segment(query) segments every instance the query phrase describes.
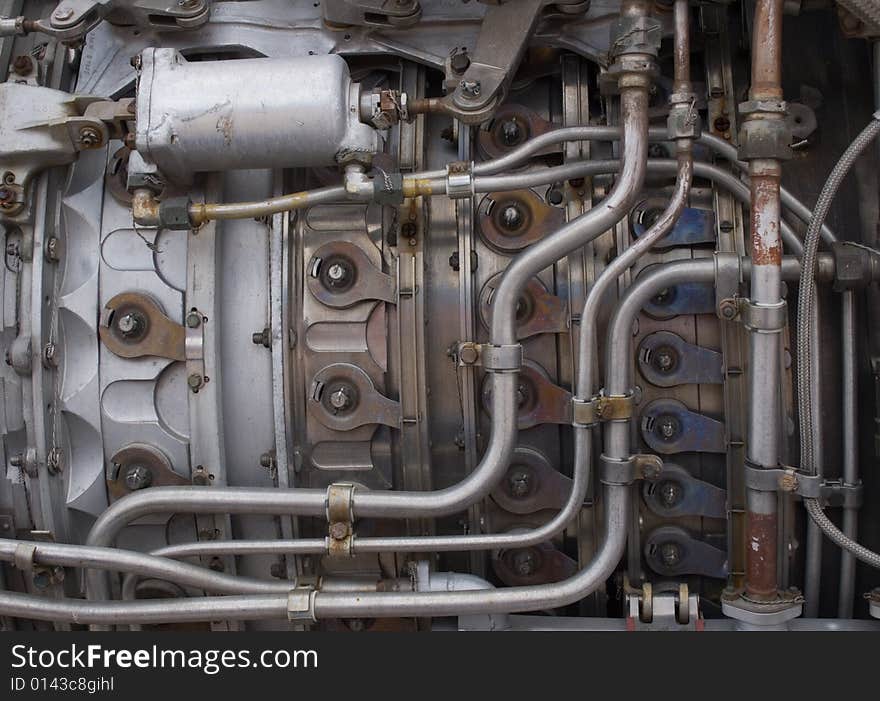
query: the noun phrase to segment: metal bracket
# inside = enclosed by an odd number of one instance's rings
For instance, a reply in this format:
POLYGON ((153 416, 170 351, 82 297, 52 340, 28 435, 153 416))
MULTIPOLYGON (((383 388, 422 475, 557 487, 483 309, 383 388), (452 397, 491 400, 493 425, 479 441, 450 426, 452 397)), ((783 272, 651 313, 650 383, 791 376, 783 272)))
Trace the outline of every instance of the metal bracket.
MULTIPOLYGON (((545 333, 566 333, 569 328, 568 302, 548 292, 539 279, 533 276, 526 284, 518 300, 517 307, 516 332, 518 341, 545 333)), ((480 307, 481 319, 486 327, 490 327, 492 312, 492 299, 503 274, 499 273, 486 282, 480 293, 480 307)))
POLYGON ((521 344, 503 345, 482 344, 471 342, 461 342, 456 346, 455 353, 459 366, 479 366, 488 372, 510 372, 519 371, 523 363, 523 353, 521 344))
POLYGON ((318 622, 315 613, 315 599, 317 591, 314 587, 308 586, 299 586, 290 590, 288 594, 287 615, 289 621, 297 621, 308 620, 314 622, 318 622))
POLYGON ((743 325, 748 329, 757 333, 779 333, 785 328, 788 316, 787 303, 783 300, 774 304, 755 303, 743 297, 740 301, 740 315, 743 325))
POLYGON ((377 390, 368 374, 358 367, 347 363, 336 363, 323 368, 314 377, 308 399, 308 411, 322 424, 328 428, 339 431, 348 431, 365 425, 380 424, 396 428, 400 427, 401 415, 400 404, 386 397, 377 390))
POLYGON ((659 331, 646 336, 640 343, 638 354, 639 370, 648 382, 659 387, 669 387, 686 384, 721 384, 723 380, 723 358, 721 353, 704 347, 689 343, 676 334, 665 331, 659 331))
POLYGON ((366 300, 378 300, 390 303, 397 302, 397 288, 395 279, 379 270, 364 250, 352 243, 343 241, 334 241, 321 246, 313 255, 307 267, 307 286, 314 297, 327 306, 338 309, 346 309, 366 300))
POLYGON ((636 454, 624 459, 612 458, 602 454, 599 459, 600 465, 600 481, 607 485, 629 485, 638 480, 644 480, 653 481, 661 474, 663 467, 662 459, 658 455, 648 454, 636 454))
POLYGON ((725 453, 727 449, 724 424, 718 420, 690 410, 680 401, 667 398, 663 398, 652 401, 644 408, 641 415, 641 432, 644 440, 652 450, 662 454, 689 452, 725 453))
POLYGON ((14 550, 12 563, 15 568, 23 572, 28 573, 32 572, 34 567, 34 560, 37 546, 29 543, 20 543, 14 550))
POLYGON ((572 400, 573 425, 589 427, 601 422, 630 419, 633 415, 634 407, 634 396, 631 392, 624 395, 606 395, 601 393, 588 400, 575 397, 572 400))
POLYGON ((138 358, 148 356, 160 357, 178 361, 187 361, 187 327, 176 323, 166 316, 155 301, 141 293, 125 292, 112 297, 105 305, 100 318, 99 335, 102 341, 113 354, 125 358, 138 358))
POLYGON ((851 508, 859 508, 863 501, 863 488, 861 482, 854 484, 848 484, 838 480, 828 480, 816 475, 809 475, 790 467, 766 468, 748 462, 745 466, 745 486, 756 491, 793 493, 805 498, 818 499, 823 506, 851 508))
POLYGON ((446 194, 451 199, 461 199, 470 198, 475 195, 473 167, 473 163, 463 162, 448 163, 446 167, 447 172, 446 179, 446 194))
POLYGON ((353 498, 355 485, 351 483, 335 483, 328 486, 326 500, 326 515, 328 523, 328 555, 332 557, 350 557, 352 553, 354 515, 353 510, 353 498))

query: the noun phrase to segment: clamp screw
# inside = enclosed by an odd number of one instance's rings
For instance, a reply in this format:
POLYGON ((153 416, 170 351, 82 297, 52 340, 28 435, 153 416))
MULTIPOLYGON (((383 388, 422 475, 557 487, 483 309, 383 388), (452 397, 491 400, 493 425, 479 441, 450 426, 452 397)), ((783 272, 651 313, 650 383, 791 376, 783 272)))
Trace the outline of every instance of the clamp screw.
POLYGON ((658 430, 661 437, 667 440, 670 440, 678 433, 679 429, 678 422, 672 417, 667 416, 662 418, 658 423, 658 430))
POLYGON ((187 315, 185 321, 187 327, 192 328, 197 328, 201 325, 202 321, 202 316, 196 311, 190 311, 187 315))
POLYGON ((334 540, 342 540, 346 538, 350 532, 347 524, 342 522, 335 522, 331 524, 330 523, 329 532, 330 537, 334 540))
POLYGON ((271 336, 270 329, 267 327, 260 331, 252 334, 252 341, 254 345, 261 345, 267 348, 271 348, 271 336))
POLYGON ((58 8, 53 14, 53 18, 60 21, 66 21, 72 17, 74 13, 72 9, 68 8, 58 8))
POLYGON ((468 344, 462 346, 459 350, 459 358, 462 363, 466 365, 470 365, 474 363, 478 360, 479 354, 477 348, 472 344, 468 344))
POLYGON ((188 385, 193 392, 197 393, 204 383, 204 379, 199 373, 194 373, 188 376, 187 381, 188 385))
POLYGON ((120 316, 116 324, 117 328, 122 335, 127 338, 133 338, 142 334, 146 327, 146 321, 143 315, 138 312, 133 311, 120 316))
POLYGON ((350 408, 352 401, 351 393, 350 389, 344 386, 340 386, 331 393, 329 400, 330 404, 335 410, 340 411, 350 408))
POLYGON ((515 146, 521 142, 523 136, 521 127, 519 123, 516 119, 508 119, 502 123, 500 131, 502 140, 506 146, 515 146))
POLYGON ((516 574, 522 577, 527 577, 533 575, 536 571, 538 567, 537 558, 532 548, 517 551, 513 554, 511 563, 513 569, 516 574))
POLYGON ((665 542, 660 547, 660 560, 667 568, 676 568, 680 563, 682 554, 680 546, 674 542, 665 542))
POLYGON ((510 493, 513 497, 521 499, 529 495, 532 490, 532 477, 528 470, 520 467, 513 470, 508 477, 508 485, 510 493))
POLYGON ((136 464, 129 466, 126 470, 124 481, 127 488, 131 491, 136 491, 150 486, 152 482, 153 478, 152 472, 144 466, 136 464))
POLYGON ((654 358, 655 367, 662 373, 668 373, 676 366, 676 355, 675 351, 668 347, 664 347, 656 351, 654 358))

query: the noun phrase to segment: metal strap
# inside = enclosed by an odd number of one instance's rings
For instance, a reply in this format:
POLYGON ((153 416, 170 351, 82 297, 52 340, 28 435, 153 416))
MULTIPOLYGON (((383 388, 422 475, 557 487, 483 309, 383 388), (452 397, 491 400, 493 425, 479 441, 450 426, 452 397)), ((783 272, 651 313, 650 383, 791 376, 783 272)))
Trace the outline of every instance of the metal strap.
POLYGON ((328 555, 332 557, 350 557, 352 553, 353 525, 354 516, 353 511, 353 496, 356 485, 349 483, 335 483, 328 486, 326 502, 326 509, 328 524, 328 532, 327 547, 328 555))
POLYGON ((634 410, 634 400, 632 392, 622 395, 606 395, 601 393, 588 400, 573 398, 572 403, 573 424, 577 426, 592 426, 600 422, 620 420, 627 420, 632 418, 634 410))
POLYGON ((297 620, 308 620, 316 622, 314 602, 315 603, 316 590, 312 587, 306 586, 301 586, 290 590, 288 594, 287 613, 288 620, 292 621, 297 620))
POLYGON ((475 196, 473 169, 473 163, 457 162, 447 164, 446 189, 447 196, 452 199, 463 199, 475 196))
POLYGON ((523 357, 522 344, 500 345, 483 344, 480 348, 480 362, 483 368, 488 371, 500 372, 507 371, 517 371, 522 367, 523 357))
POLYGON ((625 459, 611 458, 603 454, 600 457, 600 481, 607 485, 628 485, 638 480, 644 479, 650 481, 657 478, 661 474, 664 464, 659 456, 651 454, 636 454, 625 459))
POLYGON ((13 564, 15 568, 25 572, 32 572, 34 564, 34 559, 37 547, 36 545, 27 543, 22 543, 16 546, 13 555, 13 564))
POLYGON ((787 323, 787 305, 784 300, 774 304, 755 303, 744 299, 742 303, 740 314, 744 325, 747 329, 760 333, 780 333, 787 323))
POLYGON ((748 462, 745 466, 745 484, 747 488, 757 491, 772 492, 784 492, 796 494, 804 498, 818 499, 825 506, 841 506, 845 508, 857 508, 862 505, 863 491, 861 482, 854 484, 848 484, 838 480, 827 480, 816 475, 809 475, 798 471, 792 467, 765 468, 748 462))

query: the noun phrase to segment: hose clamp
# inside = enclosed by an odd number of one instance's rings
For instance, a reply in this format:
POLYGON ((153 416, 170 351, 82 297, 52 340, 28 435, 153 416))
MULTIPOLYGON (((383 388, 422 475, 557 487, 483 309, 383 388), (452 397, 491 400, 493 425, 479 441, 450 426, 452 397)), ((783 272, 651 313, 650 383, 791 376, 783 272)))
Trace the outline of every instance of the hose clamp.
POLYGON ((606 485, 629 485, 638 480, 655 481, 663 471, 663 462, 659 456, 651 454, 636 454, 624 459, 612 458, 602 454, 599 459, 600 465, 600 481, 606 485))
POLYGON ((740 308, 740 314, 744 326, 749 330, 758 333, 780 333, 786 325, 788 316, 787 305, 784 300, 774 304, 756 303, 743 298, 740 308))
POLYGON ((847 508, 859 508, 863 500, 863 488, 861 482, 849 484, 839 480, 827 480, 817 475, 811 475, 801 472, 790 466, 782 466, 769 468, 758 465, 750 461, 745 462, 745 486, 751 490, 765 492, 779 492, 795 494, 804 498, 816 499, 824 506, 831 506, 847 508))
POLYGON ((606 395, 604 390, 597 395, 588 400, 577 398, 572 398, 572 405, 573 425, 587 427, 592 426, 600 422, 630 420, 634 413, 634 397, 632 392, 620 395, 606 395))
POLYGON ((354 519, 353 506, 353 498, 355 485, 350 483, 335 483, 328 486, 325 505, 328 528, 327 550, 330 557, 351 557, 353 550, 353 523, 354 519))
POLYGON ((451 199, 461 199, 473 197, 475 193, 473 169, 473 163, 463 162, 454 162, 446 165, 447 172, 446 181, 446 194, 451 199))
POLYGON ((37 547, 33 544, 27 543, 19 543, 16 547, 13 553, 13 559, 12 563, 15 568, 23 572, 28 573, 32 571, 34 567, 34 561, 37 547))

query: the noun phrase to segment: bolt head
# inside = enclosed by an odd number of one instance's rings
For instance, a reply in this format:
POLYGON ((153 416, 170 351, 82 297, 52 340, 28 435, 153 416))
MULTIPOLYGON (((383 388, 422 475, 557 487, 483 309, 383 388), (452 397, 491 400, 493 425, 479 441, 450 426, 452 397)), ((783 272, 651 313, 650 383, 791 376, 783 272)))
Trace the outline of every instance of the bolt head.
POLYGON ((90 127, 83 127, 79 133, 79 140, 82 145, 88 148, 97 146, 102 143, 102 137, 100 132, 96 128, 90 127))
POLYGON ((351 392, 347 387, 341 386, 333 391, 330 396, 329 401, 333 408, 340 411, 350 407, 352 402, 351 392))
POLYGON ((472 80, 461 80, 459 86, 464 95, 468 97, 474 98, 479 96, 481 92, 481 85, 480 81, 472 80))
POLYGON ((525 218, 521 209, 515 204, 508 204, 501 210, 500 217, 500 222, 505 229, 512 231, 519 229, 523 225, 525 218))
POLYGON ((142 465, 135 464, 127 467, 124 478, 125 485, 131 491, 136 491, 150 486, 152 482, 153 478, 152 472, 146 467, 142 465))
POLYGON ((666 567, 673 568, 680 564, 682 555, 681 548, 677 543, 673 542, 662 543, 659 549, 660 560, 666 567))
POLYGON ((335 540, 344 540, 348 535, 348 525, 342 522, 335 522, 330 525, 329 532, 331 538, 335 540))
POLYGON ((187 379, 188 386, 194 391, 198 391, 201 387, 204 381, 202 376, 198 373, 194 373, 189 375, 187 379))
POLYGON ((187 327, 192 328, 197 328, 201 325, 202 321, 202 317, 198 312, 194 311, 190 311, 187 315, 185 321, 187 327))
POLYGON ((662 483, 658 489, 660 500, 667 508, 673 507, 679 503, 683 496, 683 490, 680 484, 675 481, 669 480, 662 483))
POLYGON ((72 9, 68 8, 58 8, 53 14, 53 18, 60 21, 65 21, 71 18, 74 14, 72 9))
POLYGON ((508 485, 511 496, 521 499, 526 497, 532 492, 533 482, 531 473, 526 468, 516 467, 508 474, 508 485))
POLYGON ((530 548, 516 551, 511 558, 511 565, 513 570, 518 576, 525 577, 533 575, 538 570, 538 559, 534 551, 530 548))
POLYGON ((119 332, 126 338, 133 338, 142 334, 146 327, 146 320, 142 314, 133 311, 122 315, 117 319, 116 326, 119 332))
POLYGON ((469 365, 475 363, 478 358, 478 350, 472 345, 464 345, 459 352, 459 357, 462 363, 469 365))

